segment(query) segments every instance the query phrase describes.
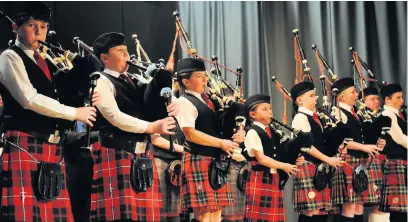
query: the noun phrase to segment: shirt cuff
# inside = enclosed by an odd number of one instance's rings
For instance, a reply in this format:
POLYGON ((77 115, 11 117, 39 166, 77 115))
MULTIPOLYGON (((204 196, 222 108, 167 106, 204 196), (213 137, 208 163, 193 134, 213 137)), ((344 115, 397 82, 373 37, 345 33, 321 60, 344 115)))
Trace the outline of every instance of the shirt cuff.
POLYGON ((73 121, 75 120, 76 114, 77 109, 73 107, 67 106, 65 106, 66 112, 65 110, 65 114, 68 120, 73 121))

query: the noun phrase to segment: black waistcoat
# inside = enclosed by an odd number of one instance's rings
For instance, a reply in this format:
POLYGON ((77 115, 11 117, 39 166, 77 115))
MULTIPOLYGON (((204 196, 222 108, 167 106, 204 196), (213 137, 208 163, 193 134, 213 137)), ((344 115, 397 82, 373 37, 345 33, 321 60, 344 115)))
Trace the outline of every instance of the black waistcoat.
MULTIPOLYGON (((116 93, 115 98, 117 104, 120 111, 126 114, 136 118, 143 119, 143 93, 141 96, 141 92, 132 88, 130 84, 121 78, 116 78, 106 73, 103 72, 101 73, 111 81, 115 88, 116 93)), ((125 136, 130 138, 135 141, 144 141, 147 135, 148 134, 141 134, 126 132, 114 126, 102 116, 102 115, 98 110, 97 121, 93 130, 100 130, 101 133, 112 133, 116 135, 125 136)))
MULTIPOLYGON (((3 99, 4 107, 3 116, 9 116, 12 118, 7 118, 5 127, 10 130, 19 130, 27 132, 35 132, 45 134, 54 133, 55 129, 60 129, 64 122, 68 122, 63 120, 45 116, 31 110, 25 108, 17 102, 7 89, 7 87, 0 84, 0 91, 3 99)), ((39 66, 29 57, 25 53, 22 49, 14 45, 9 48, 16 52, 21 58, 24 64, 30 82, 39 94, 58 100, 58 94, 57 90, 51 81, 46 76, 39 66)), ((50 74, 52 70, 50 66, 50 74)), ((7 75, 12 73, 4 73, 7 75)))
MULTIPOLYGON (((187 93, 183 96, 187 99, 195 106, 198 112, 197 118, 195 122, 195 129, 209 135, 217 138, 221 138, 221 133, 219 125, 219 121, 215 112, 209 108, 206 104, 196 97, 187 93)), ((209 156, 217 158, 224 153, 220 148, 212 147, 208 146, 204 146, 187 141, 192 153, 196 153, 205 156, 209 156)))
MULTIPOLYGON (((383 151, 389 159, 399 159, 406 160, 407 158, 407 149, 400 145, 395 142, 389 134, 387 134, 386 137, 386 146, 385 146, 383 151)), ((405 121, 397 115, 395 114, 397 117, 398 124, 404 134, 407 135, 407 122, 405 121)))
MULTIPOLYGON (((275 131, 271 129, 272 137, 270 138, 266 132, 265 130, 258 126, 253 124, 248 130, 252 129, 256 131, 261 140, 264 154, 265 155, 272 158, 276 160, 281 160, 281 150, 280 137, 275 131)), ((250 160, 255 160, 256 162, 256 157, 251 157, 250 160)))
MULTIPOLYGON (((305 113, 303 113, 307 118, 311 128, 311 132, 314 138, 313 146, 321 152, 325 154, 326 154, 324 148, 324 136, 322 129, 318 123, 313 119, 313 116, 311 116, 305 113)), ((318 159, 310 155, 305 153, 304 156, 306 160, 311 161, 314 163, 318 164, 322 162, 318 159)))
MULTIPOLYGON (((343 108, 339 108, 347 117, 347 122, 346 124, 351 132, 352 137, 354 142, 362 143, 363 144, 365 143, 364 138, 363 128, 360 122, 360 120, 355 119, 355 118, 352 113, 343 108)), ((368 157, 368 154, 361 151, 348 149, 347 152, 348 154, 357 158, 366 157, 368 157)))

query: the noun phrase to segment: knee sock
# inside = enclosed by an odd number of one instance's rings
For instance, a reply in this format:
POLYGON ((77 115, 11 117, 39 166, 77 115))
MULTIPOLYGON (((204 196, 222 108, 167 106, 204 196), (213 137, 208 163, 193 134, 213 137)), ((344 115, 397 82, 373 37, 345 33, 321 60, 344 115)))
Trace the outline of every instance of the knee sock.
POLYGON ((310 222, 314 221, 311 219, 314 218, 303 214, 300 214, 298 220, 298 222, 310 222))
POLYGON ((390 221, 389 217, 389 213, 375 214, 377 213, 370 213, 368 218, 368 222, 388 222, 390 221))
POLYGON ((328 215, 313 215, 312 219, 311 220, 311 221, 316 222, 327 222, 328 220, 328 215))
POLYGON ((354 215, 354 221, 357 222, 363 222, 363 215, 354 215))
POLYGON ((398 222, 407 221, 407 213, 403 212, 390 212, 390 222, 398 222))
POLYGON ((354 218, 350 217, 347 217, 343 215, 340 215, 340 222, 354 222, 354 218))

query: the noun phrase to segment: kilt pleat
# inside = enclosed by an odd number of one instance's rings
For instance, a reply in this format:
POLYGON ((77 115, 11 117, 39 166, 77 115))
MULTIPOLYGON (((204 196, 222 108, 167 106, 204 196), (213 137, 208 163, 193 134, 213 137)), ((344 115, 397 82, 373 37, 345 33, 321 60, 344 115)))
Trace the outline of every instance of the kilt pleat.
POLYGON ((297 212, 309 211, 318 210, 326 212, 331 210, 331 203, 330 190, 327 186, 323 191, 319 191, 314 188, 313 181, 313 177, 315 172, 316 166, 312 163, 306 161, 300 166, 298 166, 299 172, 294 176, 293 193, 294 210, 297 212))
POLYGON ((155 161, 158 173, 158 175, 160 183, 160 189, 162 194, 163 202, 163 212, 165 217, 174 217, 179 216, 181 209, 181 199, 180 195, 181 187, 176 187, 170 183, 168 182, 167 178, 168 174, 167 172, 169 165, 169 163, 165 161, 160 158, 155 157, 155 161))
POLYGON ((182 177, 182 188, 181 192, 182 200, 182 206, 184 210, 188 210, 189 208, 210 209, 220 209, 227 206, 232 206, 234 203, 233 195, 231 189, 230 182, 227 182, 223 187, 216 191, 213 190, 209 182, 209 175, 208 177, 209 166, 212 160, 211 157, 197 155, 185 152, 183 156, 182 177))
POLYGON ((371 177, 372 171, 376 170, 371 167, 368 168, 369 175, 368 178, 368 189, 358 195, 354 192, 352 184, 352 175, 354 170, 361 164, 367 164, 368 158, 356 158, 350 155, 346 155, 345 159, 346 163, 341 167, 337 169, 333 176, 332 181, 332 187, 331 191, 332 203, 336 205, 340 204, 349 203, 356 203, 368 205, 377 204, 379 203, 379 189, 375 185, 373 180, 371 177))
POLYGON ((245 217, 245 221, 252 222, 282 222, 286 221, 286 212, 284 207, 283 196, 283 191, 279 190, 278 183, 279 185, 279 178, 278 174, 272 174, 268 172, 256 171, 251 171, 250 179, 246 187, 246 202, 245 217))
POLYGON ((62 159, 62 146, 59 144, 52 144, 20 131, 8 131, 5 135, 6 139, 25 150, 24 152, 7 142, 4 148, 2 165, 3 171, 1 176, 2 180, 2 205, 0 221, 37 221, 41 222, 48 221, 73 221, 69 196, 66 187, 66 181, 65 166, 62 162, 63 181, 61 193, 56 199, 47 201, 39 199, 35 196, 33 185, 33 181, 36 177, 36 172, 38 167, 38 163, 26 153, 28 152, 38 161, 53 163, 60 163, 62 159))
MULTIPOLYGON (((232 162, 231 165, 229 173, 229 179, 233 196, 234 200, 234 205, 232 206, 225 207, 222 212, 222 215, 231 216, 244 217, 245 211, 245 204, 246 202, 245 193, 239 190, 237 183, 238 181, 238 177, 239 171, 242 165, 242 163, 236 163, 232 162)), ((248 164, 250 163, 245 163, 248 164)))
POLYGON ((408 164, 406 160, 391 160, 386 160, 384 167, 384 176, 385 180, 383 188, 381 193, 380 210, 387 212, 393 211, 402 212, 408 212, 408 194, 406 181, 407 173, 406 169, 408 164))
MULTIPOLYGON (((162 202, 162 196, 159 187, 159 182, 157 170, 154 160, 153 163, 153 184, 146 192, 136 192, 132 187, 130 177, 131 164, 133 155, 124 151, 103 147, 98 143, 94 143, 92 155, 95 163, 92 187, 91 202, 91 210, 90 217, 91 221, 116 221, 120 220, 135 221, 159 221, 163 219, 162 202)), ((153 160, 153 155, 147 150, 147 156, 153 160)))

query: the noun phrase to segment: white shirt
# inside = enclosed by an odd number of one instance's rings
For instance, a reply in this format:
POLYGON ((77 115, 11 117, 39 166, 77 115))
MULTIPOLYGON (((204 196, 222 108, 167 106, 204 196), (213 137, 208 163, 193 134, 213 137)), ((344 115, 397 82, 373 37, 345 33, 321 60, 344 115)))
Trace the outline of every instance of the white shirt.
MULTIPOLYGON (((181 128, 187 127, 191 128, 195 128, 195 122, 198 116, 198 111, 196 107, 186 98, 182 96, 178 100, 179 106, 182 107, 178 114, 175 116, 181 128)), ((185 90, 185 92, 190 94, 194 96, 207 105, 199 93, 192 91, 189 90, 185 90)))
MULTIPOLYGON (((76 108, 64 105, 54 99, 38 93, 31 83, 30 81, 22 59, 16 52, 10 49, 6 49, 0 56, 0 82, 6 87, 13 97, 23 108, 31 110, 45 116, 64 119, 72 121, 75 119, 76 112, 76 108)), ((34 56, 34 51, 29 49, 23 44, 16 39, 16 46, 20 48, 35 62, 34 56)))
POLYGON ((395 142, 400 145, 406 148, 408 148, 408 137, 402 131, 399 125, 398 124, 397 116, 395 115, 399 115, 399 110, 389 106, 385 105, 384 106, 384 110, 382 113, 383 116, 387 116, 391 118, 391 128, 389 132, 390 135, 395 142))
POLYGON ((295 129, 300 130, 304 132, 309 132, 311 131, 311 127, 307 116, 305 115, 309 115, 313 117, 314 112, 304 107, 299 107, 298 112, 294 117, 292 123, 292 127, 295 129))
MULTIPOLYGON (((258 134, 254 129, 250 129, 247 133, 245 137, 244 143, 245 145, 245 149, 250 157, 255 157, 254 151, 253 150, 263 153, 263 151, 264 153, 261 139, 258 134)), ((254 121, 253 124, 258 126, 264 130, 266 131, 266 126, 260 122, 254 121)), ((276 169, 275 168, 271 168, 270 173, 276 173, 276 169)), ((269 147, 272 149, 276 149, 276 147, 269 147)))
MULTIPOLYGON (((116 91, 114 86, 112 82, 105 76, 101 75, 97 81, 97 85, 95 91, 99 92, 101 96, 101 102, 96 106, 106 120, 116 127, 124 131, 136 133, 144 133, 149 123, 149 122, 142 120, 121 112, 116 102, 116 91)), ((121 74, 117 72, 106 68, 105 67, 104 72, 116 78, 118 78, 121 74)))

